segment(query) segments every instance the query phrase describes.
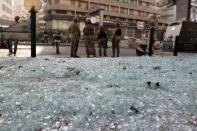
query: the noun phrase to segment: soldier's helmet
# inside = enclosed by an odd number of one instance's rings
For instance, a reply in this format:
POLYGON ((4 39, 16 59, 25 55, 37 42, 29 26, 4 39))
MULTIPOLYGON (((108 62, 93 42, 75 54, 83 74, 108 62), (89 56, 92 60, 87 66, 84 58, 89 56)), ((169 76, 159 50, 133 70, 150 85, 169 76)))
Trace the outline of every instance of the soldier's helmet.
POLYGON ((77 20, 76 16, 73 20, 74 22, 78 22, 78 18, 77 20))

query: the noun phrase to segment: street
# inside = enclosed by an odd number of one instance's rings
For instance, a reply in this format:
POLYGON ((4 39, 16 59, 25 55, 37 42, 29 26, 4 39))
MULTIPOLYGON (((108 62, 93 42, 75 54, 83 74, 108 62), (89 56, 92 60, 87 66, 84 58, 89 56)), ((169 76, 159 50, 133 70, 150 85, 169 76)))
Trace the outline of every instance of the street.
MULTIPOLYGON (((56 55, 56 47, 54 46, 45 46, 41 45, 43 46, 37 46, 37 56, 41 56, 58 57, 70 57, 70 46, 60 46, 60 55, 56 55)), ((29 45, 19 45, 18 48, 16 56, 19 57, 30 57, 31 55, 31 46, 29 45)), ((120 57, 123 57, 136 56, 136 53, 134 49, 130 49, 122 48, 120 50, 120 57)), ((79 47, 78 50, 78 55, 83 58, 86 57, 85 47, 79 47)), ((0 57, 7 57, 8 53, 8 49, 0 49, 0 57)), ((111 57, 112 55, 112 48, 108 48, 108 57, 111 57)), ((97 55, 98 57, 98 47, 94 47, 96 48, 97 55)))

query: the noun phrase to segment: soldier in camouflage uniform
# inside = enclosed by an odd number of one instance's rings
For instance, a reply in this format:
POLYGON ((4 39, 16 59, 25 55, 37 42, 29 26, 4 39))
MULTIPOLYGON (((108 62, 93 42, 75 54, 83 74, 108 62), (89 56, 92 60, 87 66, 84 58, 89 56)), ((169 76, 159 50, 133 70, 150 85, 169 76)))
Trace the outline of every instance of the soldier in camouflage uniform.
POLYGON ((86 45, 86 53, 88 58, 89 56, 90 55, 94 55, 92 56, 96 57, 96 51, 94 45, 94 28, 91 24, 91 22, 92 21, 88 20, 86 25, 83 31, 85 37, 86 45))
POLYGON ((119 43, 120 43, 121 36, 122 32, 120 26, 119 22, 118 24, 117 22, 115 31, 112 37, 112 53, 113 53, 112 57, 115 57, 115 52, 117 48, 117 57, 119 57, 120 49, 119 43))
POLYGON ((77 54, 79 41, 80 37, 80 30, 78 24, 77 18, 74 18, 74 23, 69 27, 69 31, 71 35, 71 42, 72 40, 71 47, 71 55, 69 56, 74 57, 79 57, 77 54))
MULTIPOLYGON (((8 42, 9 53, 8 56, 12 55, 13 54, 12 47, 14 43, 14 56, 16 56, 17 48, 18 44, 18 40, 10 40, 6 41, 8 42)), ((11 27, 16 24, 19 23, 20 17, 18 16, 16 16, 15 19, 16 20, 9 23, 9 27, 11 27)))
POLYGON ((107 43, 108 39, 107 38, 107 34, 103 26, 101 26, 99 31, 98 34, 98 42, 99 52, 99 56, 102 56, 102 47, 103 49, 103 54, 106 58, 107 54, 107 51, 106 53, 107 47, 107 43))

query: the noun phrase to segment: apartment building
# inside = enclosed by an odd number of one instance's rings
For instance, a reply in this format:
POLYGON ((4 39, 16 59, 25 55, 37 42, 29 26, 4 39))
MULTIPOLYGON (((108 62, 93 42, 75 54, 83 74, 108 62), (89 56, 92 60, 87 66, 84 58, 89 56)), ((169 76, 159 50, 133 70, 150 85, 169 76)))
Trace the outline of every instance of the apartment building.
POLYGON ((13 12, 12 8, 13 4, 13 0, 0 0, 0 18, 2 19, 9 20, 13 20, 13 15, 12 17, 13 12))
MULTIPOLYGON (((146 24, 147 17, 151 14, 154 14, 160 16, 164 12, 154 9, 155 5, 155 0, 46 0, 44 1, 48 4, 45 8, 45 12, 47 13, 45 17, 46 23, 46 28, 49 29, 54 29, 59 28, 66 31, 72 22, 73 17, 77 16, 79 19, 80 23, 80 27, 81 31, 83 29, 85 25, 85 21, 87 17, 94 17, 99 20, 99 15, 89 16, 89 11, 93 8, 97 7, 103 9, 103 15, 104 26, 108 27, 108 30, 112 32, 114 26, 117 21, 121 24, 123 31, 123 35, 129 36, 132 37, 137 37, 141 38, 143 33, 142 29, 137 28, 137 26, 139 22, 146 24)), ((166 24, 167 22, 164 20, 160 19, 159 21, 159 25, 161 26, 166 24)), ((98 26, 96 26, 96 29, 98 29, 98 26)))

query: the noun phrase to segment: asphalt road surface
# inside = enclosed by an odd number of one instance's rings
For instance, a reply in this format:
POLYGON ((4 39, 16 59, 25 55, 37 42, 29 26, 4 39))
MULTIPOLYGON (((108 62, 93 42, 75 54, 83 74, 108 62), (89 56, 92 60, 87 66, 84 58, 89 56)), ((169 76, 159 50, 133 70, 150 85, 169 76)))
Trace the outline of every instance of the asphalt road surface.
MULTIPOLYGON (((37 46, 36 50, 37 54, 37 56, 42 56, 59 57, 70 57, 70 46, 60 46, 60 55, 56 55, 56 47, 50 46, 37 46)), ((30 45, 19 45, 18 48, 17 55, 15 56, 20 57, 30 57, 31 52, 31 48, 30 45)), ((125 57, 136 56, 136 53, 134 49, 130 49, 122 48, 120 50, 120 57, 125 57)), ((86 57, 85 47, 79 47, 78 50, 77 55, 83 58, 86 57)), ((8 54, 8 49, 1 49, 0 52, 0 57, 6 57, 8 54)), ((112 56, 112 48, 108 48, 108 53, 107 51, 108 57, 110 57, 112 56)), ((98 58, 98 47, 96 47, 96 54, 98 58)))
MULTIPOLYGON (((39 47, 41 49, 38 54, 38 56, 45 56, 49 55, 52 56, 56 55, 56 47, 50 46, 39 46, 38 49, 39 51, 39 47)), ((136 56, 136 54, 135 50, 131 49, 129 49, 121 48, 120 51, 120 56, 124 57, 135 56, 136 56)), ((64 47, 66 46, 61 46, 60 48, 60 52, 61 54, 57 56, 70 57, 70 47, 68 46, 64 47)), ((86 57, 86 52, 85 47, 79 47, 78 50, 77 55, 81 57, 86 57)), ((107 51, 108 56, 110 56, 111 58, 112 54, 112 48, 108 48, 108 53, 107 51)), ((96 48, 96 54, 98 58, 99 52, 97 51, 99 51, 97 47, 96 48)))

